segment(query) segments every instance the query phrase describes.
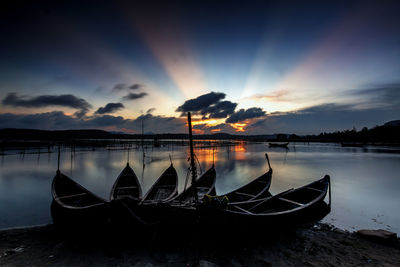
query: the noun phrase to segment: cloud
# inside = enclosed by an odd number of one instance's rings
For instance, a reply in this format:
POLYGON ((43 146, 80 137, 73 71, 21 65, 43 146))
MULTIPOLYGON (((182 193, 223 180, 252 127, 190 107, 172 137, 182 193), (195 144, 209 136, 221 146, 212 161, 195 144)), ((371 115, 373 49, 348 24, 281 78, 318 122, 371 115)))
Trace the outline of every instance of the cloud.
POLYGON ((155 108, 151 108, 147 110, 146 113, 148 114, 153 112, 157 109, 155 108))
POLYGON ((211 134, 216 132, 220 132, 233 134, 237 134, 237 132, 235 128, 234 128, 230 125, 226 123, 222 123, 217 125, 211 126, 207 124, 197 124, 193 126, 193 130, 194 129, 200 130, 204 132, 204 134, 211 134))
POLYGON ((101 129, 108 130, 110 129, 140 134, 143 120, 145 132, 162 133, 186 133, 186 120, 181 118, 158 116, 154 116, 150 114, 142 115, 135 119, 126 119, 121 116, 103 115, 80 118, 67 115, 60 111, 53 111, 55 112, 50 112, 34 114, 16 114, 8 113, 0 114, 0 128, 20 128, 39 129, 52 130, 75 129, 101 129))
POLYGON ((295 98, 293 94, 287 89, 281 89, 272 92, 268 94, 256 94, 246 98, 244 99, 259 100, 266 100, 272 102, 287 102, 295 100, 295 98))
POLYGON ((122 109, 126 107, 121 103, 108 103, 105 107, 101 107, 94 113, 96 114, 100 114, 113 113, 122 109))
POLYGON ((134 120, 133 120, 132 124, 139 132, 143 121, 145 132, 162 133, 186 133, 187 131, 186 123, 186 119, 178 118, 174 117, 154 116, 149 113, 140 116, 134 120))
POLYGON ((388 121, 400 118, 400 108, 384 109, 380 108, 354 109, 353 105, 346 104, 326 103, 291 112, 268 114, 265 118, 247 126, 246 129, 249 133, 258 134, 288 133, 303 134, 318 134, 322 132, 331 132, 341 130, 351 129, 355 127, 359 129, 365 126, 370 127, 382 124, 388 121))
POLYGON ((116 83, 112 89, 114 91, 119 91, 123 90, 127 88, 127 84, 123 83, 118 83, 117 85, 116 83))
POLYGON ((253 107, 246 110, 245 109, 241 109, 238 111, 230 115, 228 119, 225 121, 228 123, 235 123, 243 121, 250 119, 257 118, 264 116, 267 113, 260 108, 253 107))
POLYGON ((220 101, 222 102, 218 102, 215 104, 210 106, 203 109, 202 109, 200 113, 205 116, 209 113, 209 118, 225 118, 229 115, 233 114, 237 104, 229 101, 220 101))
POLYGON ((147 95, 148 95, 147 93, 143 92, 141 93, 137 93, 139 94, 134 93, 130 93, 122 98, 124 99, 122 100, 134 100, 142 98, 147 95))
POLYGON ((140 88, 144 87, 144 85, 138 84, 131 84, 133 85, 129 86, 129 89, 134 90, 140 89, 140 88))
POLYGON ((3 99, 2 104, 7 105, 15 107, 36 108, 40 107, 57 106, 67 107, 76 109, 80 109, 74 114, 78 117, 81 117, 85 115, 92 106, 85 100, 70 94, 62 95, 43 95, 35 97, 20 96, 16 93, 10 93, 3 99))
POLYGON ((378 107, 376 108, 400 107, 400 83, 393 83, 389 84, 383 84, 373 85, 369 88, 355 89, 344 93, 352 96, 356 96, 365 98, 362 104, 363 107, 378 107))
POLYGON ((179 112, 185 113, 186 112, 195 112, 200 111, 205 108, 207 108, 212 105, 215 104, 221 100, 225 98, 226 95, 224 93, 220 93, 210 92, 212 93, 205 94, 193 99, 188 100, 182 105, 178 107, 176 111, 179 112))
POLYGON ((80 119, 70 116, 65 115, 62 111, 55 111, 53 112, 42 113, 34 114, 14 114, 10 113, 0 114, 0 128, 18 128, 41 129, 49 130, 70 129, 75 129, 82 128, 80 121, 80 119))
POLYGON ((202 115, 203 119, 210 118, 225 118, 234 112, 235 108, 236 108, 237 104, 230 101, 220 101, 227 96, 223 93, 210 92, 212 93, 205 94, 193 99, 187 100, 183 105, 179 106, 176 110, 177 112, 181 112, 181 116, 185 116, 187 112, 192 112, 197 115, 202 115))
POLYGON ((87 120, 79 122, 89 128, 102 128, 112 126, 116 128, 125 128, 127 123, 128 124, 130 120, 129 119, 125 119, 121 116, 103 115, 104 116, 92 117, 87 120))
POLYGON ((129 90, 136 90, 140 89, 144 87, 144 85, 136 83, 131 85, 129 85, 125 83, 116 83, 112 89, 112 91, 116 91, 129 90))

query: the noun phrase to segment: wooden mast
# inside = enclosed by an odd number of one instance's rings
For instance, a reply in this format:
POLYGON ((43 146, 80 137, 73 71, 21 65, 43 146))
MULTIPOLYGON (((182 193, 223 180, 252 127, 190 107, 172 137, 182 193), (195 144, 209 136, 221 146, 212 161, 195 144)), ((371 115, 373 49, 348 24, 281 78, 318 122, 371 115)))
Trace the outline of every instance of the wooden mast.
POLYGON ((196 188, 195 184, 196 182, 196 178, 197 174, 196 169, 194 157, 193 140, 192 131, 191 118, 191 114, 192 113, 188 112, 188 123, 189 133, 190 151, 191 170, 192 178, 191 185, 193 189, 193 192, 196 205, 198 202, 198 197, 196 188))

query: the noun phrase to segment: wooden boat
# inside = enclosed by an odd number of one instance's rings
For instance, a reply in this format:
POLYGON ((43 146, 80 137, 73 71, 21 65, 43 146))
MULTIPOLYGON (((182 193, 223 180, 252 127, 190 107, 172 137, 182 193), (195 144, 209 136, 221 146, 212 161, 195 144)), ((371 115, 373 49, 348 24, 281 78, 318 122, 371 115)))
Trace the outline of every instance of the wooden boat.
POLYGON ((54 178, 52 184, 52 193, 53 201, 51 207, 51 212, 54 224, 58 226, 71 228, 83 228, 86 226, 97 226, 104 225, 107 219, 108 203, 103 199, 95 195, 58 170, 54 178))
POLYGON ((284 192, 268 198, 242 202, 234 205, 229 205, 225 210, 217 209, 207 209, 205 206, 205 212, 203 212, 202 219, 212 224, 233 225, 261 225, 263 226, 271 224, 290 224, 301 220, 302 216, 306 216, 316 208, 324 200, 329 188, 329 207, 330 205, 330 177, 327 175, 321 179, 304 186, 297 189, 291 189, 284 192))
POLYGON ((198 207, 202 201, 205 194, 212 195, 216 194, 215 188, 216 174, 214 165, 204 173, 195 183, 195 187, 191 186, 175 197, 157 205, 147 205, 139 207, 139 216, 148 222, 159 222, 160 229, 164 231, 176 233, 176 231, 183 231, 192 227, 198 223, 198 207), (196 201, 194 188, 196 189, 197 197, 197 203, 196 201))
POLYGON ((290 143, 287 142, 285 143, 268 143, 269 145, 269 147, 277 147, 284 148, 288 148, 288 144, 290 143))
POLYGON ((272 169, 269 162, 268 156, 266 153, 265 155, 268 161, 269 169, 267 172, 245 185, 227 194, 224 195, 228 197, 229 204, 232 204, 238 202, 248 201, 251 200, 263 198, 271 196, 269 190, 271 184, 272 174, 272 169))
POLYGON ((146 204, 151 203, 155 203, 163 201, 167 201, 174 197, 178 194, 178 176, 176 171, 171 162, 170 167, 164 171, 164 172, 153 185, 146 194, 143 198, 142 203, 146 204))
POLYGON ((206 194, 211 195, 215 195, 216 193, 215 187, 216 177, 216 173, 214 165, 203 174, 200 178, 196 179, 197 176, 194 158, 190 111, 188 114, 188 119, 189 131, 191 171, 192 177, 191 185, 178 195, 165 201, 159 202, 154 205, 141 205, 135 208, 136 213, 141 219, 149 224, 157 223, 159 225, 167 225, 168 232, 175 232, 171 230, 178 225, 182 226, 183 225, 187 226, 192 225, 198 221, 196 221, 197 213, 197 207, 198 205, 206 194))
MULTIPOLYGON (((195 188, 197 195, 198 201, 201 201, 205 194, 212 195, 216 194, 215 186, 216 178, 216 172, 213 164, 212 167, 203 174, 200 178, 196 180, 195 184, 195 188)), ((168 202, 173 202, 177 204, 185 205, 189 205, 195 202, 194 188, 191 186, 184 191, 172 199, 168 202)))
POLYGON ((126 166, 122 171, 117 178, 112 188, 110 195, 110 201, 113 201, 123 199, 130 199, 128 200, 139 202, 141 198, 142 194, 141 186, 137 177, 133 170, 129 165, 128 162, 126 166))

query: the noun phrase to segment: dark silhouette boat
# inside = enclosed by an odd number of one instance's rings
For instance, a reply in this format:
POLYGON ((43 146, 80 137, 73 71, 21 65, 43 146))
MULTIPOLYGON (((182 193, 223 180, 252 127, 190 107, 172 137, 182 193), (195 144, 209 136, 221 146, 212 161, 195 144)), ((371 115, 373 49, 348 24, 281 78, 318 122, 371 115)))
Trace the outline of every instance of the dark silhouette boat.
POLYGON ((271 196, 269 190, 271 184, 272 174, 272 169, 270 165, 269 159, 267 154, 265 154, 268 161, 269 169, 268 171, 259 177, 235 190, 224 195, 227 196, 229 203, 241 202, 246 201, 263 198, 271 196))
POLYGON ((201 213, 201 217, 204 223, 209 224, 233 225, 237 226, 241 225, 254 226, 278 225, 280 224, 284 225, 293 223, 302 219, 303 217, 313 213, 323 201, 329 189, 329 207, 330 205, 330 179, 329 175, 325 175, 325 177, 321 179, 296 189, 291 189, 271 197, 265 199, 261 199, 228 205, 227 209, 219 209, 204 207, 201 213))
POLYGON ((53 180, 52 185, 52 194, 53 200, 51 206, 51 214, 55 225, 64 228, 75 229, 79 228, 86 229, 92 227, 99 227, 103 226, 107 223, 109 207, 108 202, 100 197, 94 194, 57 170, 56 175, 53 180))
POLYGON ((171 166, 164 171, 164 172, 157 180, 149 190, 142 200, 142 204, 159 203, 157 202, 167 201, 174 197, 178 194, 178 176, 176 171, 171 162, 171 166))
POLYGON ((139 202, 142 196, 142 192, 140 184, 138 179, 135 173, 128 163, 122 171, 117 178, 111 190, 110 197, 110 201, 125 199, 129 199, 130 201, 134 201, 139 202))
POLYGON ((288 148, 288 144, 290 143, 287 142, 285 143, 268 143, 269 145, 269 147, 275 147, 284 148, 288 148))
POLYGON ((201 201, 204 195, 215 195, 216 193, 215 187, 216 177, 216 172, 213 164, 212 167, 205 172, 201 177, 197 179, 195 183, 195 187, 190 186, 180 194, 173 198, 169 202, 181 205, 189 205, 193 204, 196 200, 196 193, 197 195, 197 201, 201 201))
POLYGON ((111 203, 111 216, 110 218, 113 230, 118 229, 126 232, 131 231, 137 227, 153 227, 159 221, 158 208, 163 201, 167 201, 177 195, 178 175, 172 163, 171 164, 156 181, 145 196, 141 200, 141 191, 139 182, 135 174, 128 164, 121 173, 114 185, 110 195, 111 203))

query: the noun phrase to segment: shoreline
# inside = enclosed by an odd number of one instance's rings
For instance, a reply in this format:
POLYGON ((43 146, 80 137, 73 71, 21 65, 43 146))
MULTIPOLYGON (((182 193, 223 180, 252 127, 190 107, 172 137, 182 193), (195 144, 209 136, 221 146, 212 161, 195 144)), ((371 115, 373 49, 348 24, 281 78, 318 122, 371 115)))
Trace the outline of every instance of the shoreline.
POLYGON ((389 243, 379 243, 364 239, 355 233, 348 232, 323 223, 314 224, 291 229, 274 236, 267 236, 261 241, 253 242, 250 237, 246 242, 228 243, 216 238, 196 246, 196 239, 182 245, 166 243, 138 242, 133 235, 126 244, 118 244, 118 238, 113 240, 117 242, 101 242, 95 241, 90 243, 64 238, 56 230, 53 224, 24 228, 0 230, 0 265, 15 266, 29 265, 34 266, 71 266, 104 265, 123 266, 128 265, 151 266, 253 266, 288 266, 303 265, 307 266, 346 265, 381 266, 397 266, 400 262, 400 250, 399 239, 389 243))

